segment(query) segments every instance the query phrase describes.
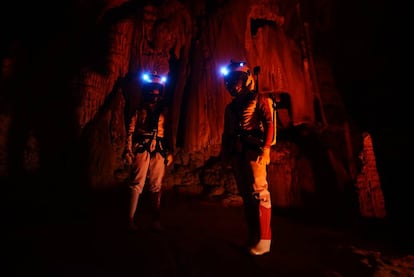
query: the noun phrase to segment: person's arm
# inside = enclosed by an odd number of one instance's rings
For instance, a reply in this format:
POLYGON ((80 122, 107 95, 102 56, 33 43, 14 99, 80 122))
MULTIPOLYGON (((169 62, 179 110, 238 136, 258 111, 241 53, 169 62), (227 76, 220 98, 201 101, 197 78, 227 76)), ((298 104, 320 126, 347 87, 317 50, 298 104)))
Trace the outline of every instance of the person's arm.
POLYGON ((132 159, 133 161, 134 155, 132 149, 132 142, 133 134, 135 130, 135 126, 137 119, 137 115, 135 112, 131 118, 130 117, 129 123, 127 128, 126 141, 123 156, 127 164, 132 164, 132 159))
POLYGON ((162 113, 163 127, 164 132, 163 137, 163 154, 165 158, 165 163, 167 167, 171 165, 173 163, 174 157, 173 153, 175 151, 173 143, 172 120, 170 112, 170 109, 166 106, 165 106, 162 113))
POLYGON ((263 124, 264 128, 264 141, 262 153, 258 158, 258 163, 264 162, 267 166, 270 162, 270 150, 273 139, 273 130, 274 126, 272 108, 272 100, 268 97, 260 97, 260 95, 258 99, 259 103, 259 110, 262 115, 263 124))
POLYGON ((129 122, 127 132, 127 137, 126 146, 127 150, 131 151, 132 153, 132 142, 133 136, 135 129, 137 118, 137 113, 135 112, 132 116, 129 122))

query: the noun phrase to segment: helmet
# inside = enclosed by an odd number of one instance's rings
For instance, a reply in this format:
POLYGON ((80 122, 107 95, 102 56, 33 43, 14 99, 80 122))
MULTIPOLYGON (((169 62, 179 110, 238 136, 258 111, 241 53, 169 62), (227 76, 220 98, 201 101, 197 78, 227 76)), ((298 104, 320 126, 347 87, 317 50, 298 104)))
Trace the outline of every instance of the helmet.
POLYGON ((154 73, 150 73, 144 72, 141 77, 141 81, 143 96, 144 101, 149 102, 156 102, 162 98, 164 94, 165 86, 168 77, 159 75, 155 72, 154 73))
POLYGON ((231 60, 229 65, 220 69, 224 77, 224 82, 227 89, 233 97, 238 94, 243 90, 254 91, 255 86, 254 80, 249 67, 248 67, 246 62, 240 61, 235 61, 231 60))

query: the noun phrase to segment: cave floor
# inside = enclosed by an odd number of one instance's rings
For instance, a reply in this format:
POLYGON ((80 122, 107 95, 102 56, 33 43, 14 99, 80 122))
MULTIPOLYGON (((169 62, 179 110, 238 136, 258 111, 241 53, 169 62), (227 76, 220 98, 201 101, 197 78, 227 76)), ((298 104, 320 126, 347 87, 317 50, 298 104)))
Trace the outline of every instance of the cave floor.
POLYGON ((30 220, 20 222, 3 235, 7 246, 2 248, 5 254, 3 270, 7 270, 8 274, 3 276, 181 276, 360 276, 414 276, 414 254, 404 243, 398 244, 372 231, 355 231, 354 227, 340 226, 319 223, 299 216, 293 216, 274 210, 272 218, 273 239, 270 254, 254 257, 249 255, 243 246, 245 230, 241 206, 223 206, 221 202, 192 197, 165 196, 163 200, 163 212, 162 217, 165 230, 161 233, 154 233, 150 227, 150 215, 148 205, 143 195, 138 210, 137 221, 142 228, 134 233, 125 229, 125 195, 111 193, 104 196, 95 197, 90 208, 75 214, 80 216, 59 216, 59 212, 54 214, 53 219, 36 221, 36 211, 32 213, 30 220))

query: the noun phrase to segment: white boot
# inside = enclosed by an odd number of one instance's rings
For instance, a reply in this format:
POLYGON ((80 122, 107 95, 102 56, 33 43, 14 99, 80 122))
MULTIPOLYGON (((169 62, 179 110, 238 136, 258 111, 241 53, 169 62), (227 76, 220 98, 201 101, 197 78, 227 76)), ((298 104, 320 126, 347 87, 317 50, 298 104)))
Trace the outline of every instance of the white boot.
POLYGON ((271 251, 270 250, 271 240, 265 239, 261 239, 255 247, 250 248, 250 254, 255 255, 262 255, 267 253, 271 251))

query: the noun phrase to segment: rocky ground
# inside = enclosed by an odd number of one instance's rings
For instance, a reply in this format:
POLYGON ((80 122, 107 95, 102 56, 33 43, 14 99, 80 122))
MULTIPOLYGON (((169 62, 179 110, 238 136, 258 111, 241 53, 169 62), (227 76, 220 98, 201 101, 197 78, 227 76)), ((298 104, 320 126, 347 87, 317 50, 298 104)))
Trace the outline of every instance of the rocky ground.
POLYGON ((31 213, 30 220, 20 221, 8 220, 14 224, 4 236, 3 276, 178 276, 182 277, 221 276, 406 276, 414 276, 414 251, 410 244, 397 239, 379 226, 372 228, 359 228, 338 224, 321 223, 312 219, 275 210, 272 219, 273 236, 272 247, 270 254, 258 257, 249 256, 243 246, 245 231, 241 205, 233 204, 228 200, 210 200, 193 197, 165 196, 163 204, 163 219, 165 230, 161 233, 154 233, 150 227, 149 212, 145 198, 141 201, 137 220, 142 228, 135 232, 129 232, 125 227, 125 194, 108 194, 94 198, 93 205, 71 217, 65 216, 59 217, 59 212, 53 214, 53 218, 35 217, 36 212, 31 213))

